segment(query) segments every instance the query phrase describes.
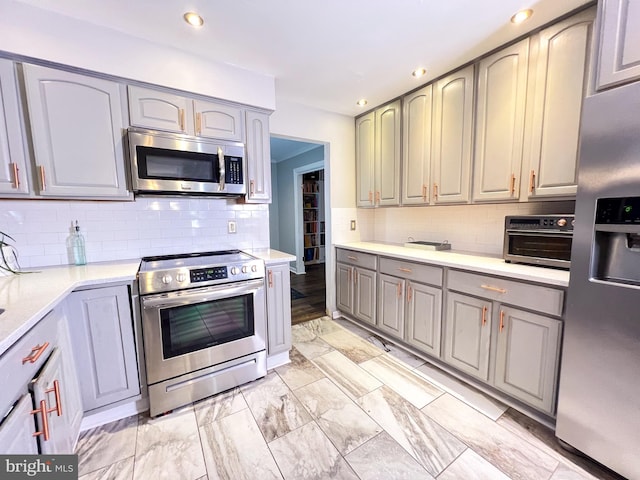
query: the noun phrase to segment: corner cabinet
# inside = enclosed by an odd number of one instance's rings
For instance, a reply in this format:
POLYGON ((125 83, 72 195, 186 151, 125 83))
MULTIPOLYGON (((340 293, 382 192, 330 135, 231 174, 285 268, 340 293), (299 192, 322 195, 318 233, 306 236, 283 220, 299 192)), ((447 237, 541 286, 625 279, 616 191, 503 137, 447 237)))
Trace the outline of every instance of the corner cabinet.
POLYGON ((123 137, 126 126, 122 113, 120 85, 114 82, 34 65, 23 64, 23 70, 29 118, 33 141, 39 195, 58 197, 79 197, 103 199, 132 199, 126 183, 123 137))
POLYGON ((247 171, 245 176, 248 187, 246 198, 246 203, 271 203, 271 160, 270 145, 269 122, 269 114, 252 111, 246 111, 246 163, 247 171))
POLYGON ((471 65, 448 76, 436 82, 434 86, 433 148, 432 197, 435 204, 453 203, 465 203, 469 201, 470 193, 470 178, 472 155, 474 75, 474 66, 471 65))
POLYGON ((429 85, 403 98, 402 127, 402 170, 403 174, 402 191, 402 205, 429 204, 431 165, 431 157, 433 86, 429 85))
POLYGON ((27 159, 23 142, 17 80, 15 66, 11 60, 0 59, 0 194, 28 194, 30 190, 28 180, 27 159))
POLYGON ((267 292, 266 296, 267 308, 267 353, 269 356, 283 352, 288 352, 291 348, 292 344, 291 333, 291 305, 290 280, 289 263, 267 265, 267 292))
POLYGON ((129 398, 140 394, 140 388, 129 292, 126 285, 74 291, 66 299, 75 358, 81 387, 82 405, 85 412, 129 398))
POLYGON ((597 75, 597 91, 630 82, 640 80, 640 3, 635 0, 601 0, 599 4, 598 23, 600 27, 599 38, 599 44, 596 75, 597 75))

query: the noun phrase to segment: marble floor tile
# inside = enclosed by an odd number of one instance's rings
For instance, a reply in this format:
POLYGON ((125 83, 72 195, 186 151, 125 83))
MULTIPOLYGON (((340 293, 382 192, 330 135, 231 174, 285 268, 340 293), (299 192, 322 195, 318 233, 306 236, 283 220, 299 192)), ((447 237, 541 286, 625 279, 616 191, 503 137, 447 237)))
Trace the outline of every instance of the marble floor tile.
POLYGON ((269 447, 283 475, 286 480, 297 480, 326 479, 331 478, 349 480, 358 480, 357 476, 315 422, 310 422, 304 426, 285 435, 269 443, 269 447))
POLYGON ((321 336, 321 338, 335 349, 339 351, 348 358, 355 363, 360 363, 371 359, 380 355, 384 352, 370 343, 345 330, 341 329, 340 330, 327 334, 321 336))
POLYGON ((351 321, 342 318, 332 320, 337 324, 354 334, 365 340, 373 334, 370 331, 363 328, 351 321))
POLYGON ((194 480, 206 475, 206 471, 197 423, 193 407, 185 407, 170 414, 152 419, 147 416, 141 416, 136 445, 134 472, 134 480, 172 480, 177 479, 194 480))
POLYGON ((239 388, 237 387, 225 392, 221 393, 198 402, 193 405, 197 421, 199 427, 247 408, 249 408, 239 388))
POLYGON ((294 391, 294 393, 311 414, 326 435, 342 455, 347 454, 381 432, 382 430, 370 417, 333 383, 329 379, 325 378, 294 391))
POLYGON ((79 477, 79 480, 132 480, 134 471, 134 458, 133 456, 126 459, 119 461, 108 466, 79 477))
POLYGON ((513 479, 548 480, 559 464, 557 460, 530 444, 520 436, 514 434, 449 394, 445 394, 424 407, 422 411, 472 448, 486 460, 497 467, 509 477, 513 479))
POLYGON ((313 362, 345 392, 354 399, 356 399, 383 385, 381 382, 337 351, 334 351, 313 359, 313 362))
POLYGON ((104 468, 130 457, 135 454, 138 420, 138 416, 132 416, 83 432, 80 436, 76 449, 79 459, 79 476, 104 468))
POLYGON ((501 402, 464 383, 436 367, 427 363, 415 369, 415 372, 427 379, 431 383, 474 408, 494 421, 504 414, 508 407, 501 402))
POLYGON ((296 343, 312 341, 319 336, 311 329, 306 327, 305 322, 294 325, 293 324, 291 328, 292 334, 292 341, 294 344, 296 343))
POLYGON ((326 353, 328 353, 334 350, 333 347, 328 344, 323 340, 319 337, 315 337, 310 340, 306 341, 294 341, 293 344, 298 351, 307 358, 311 360, 326 353))
POLYGON ((361 480, 433 480, 433 477, 386 432, 383 432, 350 453, 345 458, 361 480))
POLYGON ((380 356, 367 361, 360 364, 361 367, 414 405, 418 408, 422 408, 430 402, 444 393, 444 392, 433 385, 417 374, 405 367, 405 365, 388 354, 384 354, 380 356))
POLYGON ((253 480, 282 479, 280 472, 262 435, 250 411, 246 409, 207 424, 200 428, 200 434, 207 471, 209 480, 219 479, 238 480, 253 480))
POLYGON ((511 480, 506 475, 471 449, 466 449, 438 478, 438 480, 458 480, 462 479, 469 480, 511 480))
POLYGON ((282 366, 275 369, 278 374, 291 390, 296 389, 325 377, 325 375, 312 363, 306 358, 294 347, 290 350, 290 363, 282 366))
POLYGON ((319 336, 325 335, 332 332, 344 330, 328 316, 323 316, 323 317, 305 322, 301 323, 300 325, 319 336))
POLYGON ((419 410, 388 387, 384 386, 362 397, 358 403, 378 424, 434 477, 441 473, 453 460, 465 450, 466 446, 456 438, 419 410))
POLYGON ((241 387, 242 393, 267 443, 311 421, 311 417, 276 372, 271 372, 264 378, 241 387))
POLYGON ((371 335, 366 339, 375 346, 386 352, 393 357, 405 363, 410 369, 416 368, 426 363, 424 360, 404 350, 393 343, 381 338, 381 337, 375 335, 371 335))

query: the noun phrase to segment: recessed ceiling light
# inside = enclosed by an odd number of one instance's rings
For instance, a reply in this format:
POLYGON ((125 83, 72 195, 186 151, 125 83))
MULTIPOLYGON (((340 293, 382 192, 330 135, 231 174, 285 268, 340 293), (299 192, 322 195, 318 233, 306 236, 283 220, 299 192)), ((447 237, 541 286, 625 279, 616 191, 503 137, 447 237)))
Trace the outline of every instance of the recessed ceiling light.
POLYGON ((418 68, 412 72, 412 76, 418 78, 426 74, 426 69, 422 68, 418 68))
POLYGON ((186 22, 195 27, 199 27, 203 25, 204 21, 202 17, 196 13, 192 12, 188 12, 183 15, 186 22))
POLYGON ((357 105, 362 107, 363 106, 367 105, 368 101, 365 99, 361 99, 357 101, 357 105))
POLYGON ((515 24, 518 24, 523 22, 532 16, 534 10, 530 9, 526 9, 518 12, 511 17, 511 22, 515 24))

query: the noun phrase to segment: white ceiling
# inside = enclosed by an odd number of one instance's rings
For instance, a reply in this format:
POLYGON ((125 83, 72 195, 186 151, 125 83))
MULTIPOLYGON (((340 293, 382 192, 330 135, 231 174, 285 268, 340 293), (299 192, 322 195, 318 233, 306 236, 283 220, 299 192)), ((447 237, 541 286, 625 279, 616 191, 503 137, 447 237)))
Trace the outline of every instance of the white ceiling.
POLYGON ((172 45, 215 61, 274 76, 276 80, 276 100, 284 99, 325 110, 355 116, 363 111, 354 104, 360 97, 370 99, 367 108, 381 104, 556 18, 591 1, 587 0, 430 0, 326 0, 313 2, 309 0, 19 0, 24 3, 127 33, 160 44, 172 45), (521 8, 534 8, 534 16, 519 27, 509 23, 510 16, 521 8), (196 11, 204 17, 205 25, 198 30, 188 26, 181 18, 186 11, 196 11), (409 73, 418 66, 426 67, 428 75, 416 81, 409 73))

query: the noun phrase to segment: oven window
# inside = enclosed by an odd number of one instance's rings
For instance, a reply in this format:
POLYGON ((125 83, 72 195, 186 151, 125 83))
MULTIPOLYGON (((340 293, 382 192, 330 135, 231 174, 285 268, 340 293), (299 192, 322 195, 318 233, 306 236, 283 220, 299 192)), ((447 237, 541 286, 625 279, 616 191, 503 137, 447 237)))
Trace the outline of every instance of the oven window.
POLYGON ((253 294, 245 295, 189 305, 164 309, 160 310, 163 351, 163 357, 166 359, 193 352, 254 335, 254 325, 253 294))
POLYGON ((219 179, 217 155, 194 152, 187 152, 155 148, 138 146, 137 150, 138 168, 138 176, 143 179, 172 180, 211 182, 217 183, 219 179))
POLYGON ((510 234, 509 239, 509 253, 513 255, 517 255, 525 257, 545 258, 570 261, 572 240, 571 236, 532 235, 526 235, 510 234))

